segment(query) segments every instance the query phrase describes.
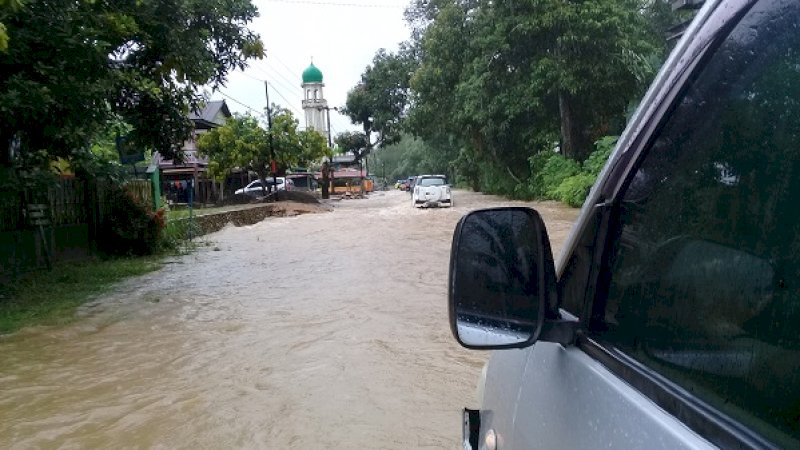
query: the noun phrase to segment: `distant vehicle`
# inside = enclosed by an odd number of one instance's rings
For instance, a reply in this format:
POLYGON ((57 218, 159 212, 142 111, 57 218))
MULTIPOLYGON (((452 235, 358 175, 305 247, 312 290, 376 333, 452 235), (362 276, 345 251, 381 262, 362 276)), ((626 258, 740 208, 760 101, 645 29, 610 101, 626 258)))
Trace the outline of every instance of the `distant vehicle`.
POLYGON ((409 177, 409 185, 408 190, 409 194, 413 196, 414 188, 420 176, 409 177))
MULTIPOLYGON (((246 186, 235 191, 235 194, 243 194, 253 196, 259 196, 263 195, 262 185, 260 180, 254 180, 246 186)), ((291 179, 287 181, 284 177, 277 177, 277 190, 292 190, 294 184, 291 179)), ((267 184, 267 189, 266 187, 267 194, 276 191, 272 176, 266 180, 267 184)))
POLYGON ((453 204, 451 190, 445 175, 423 175, 416 178, 412 193, 412 205, 416 207, 427 207, 436 206, 451 207, 453 204))
POLYGON ((313 174, 309 173, 294 173, 285 177, 290 181, 290 190, 301 191, 315 191, 318 187, 318 183, 316 179, 313 174))
POLYGON ((414 177, 410 177, 402 180, 398 180, 399 185, 398 189, 405 191, 409 191, 410 189, 411 183, 414 177))

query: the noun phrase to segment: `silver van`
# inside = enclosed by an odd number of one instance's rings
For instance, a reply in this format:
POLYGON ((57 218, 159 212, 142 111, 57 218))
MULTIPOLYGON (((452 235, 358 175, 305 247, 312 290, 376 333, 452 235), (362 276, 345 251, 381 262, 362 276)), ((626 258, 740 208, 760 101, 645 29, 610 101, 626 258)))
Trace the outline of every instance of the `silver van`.
POLYGON ((553 259, 545 226, 536 211, 519 207, 479 210, 462 217, 454 233, 448 289, 451 327, 457 340, 468 349, 494 349, 481 382, 482 398, 479 410, 464 410, 464 449, 554 449, 800 448, 800 99, 800 0, 709 1, 702 8, 652 85, 593 188, 557 263, 553 259))

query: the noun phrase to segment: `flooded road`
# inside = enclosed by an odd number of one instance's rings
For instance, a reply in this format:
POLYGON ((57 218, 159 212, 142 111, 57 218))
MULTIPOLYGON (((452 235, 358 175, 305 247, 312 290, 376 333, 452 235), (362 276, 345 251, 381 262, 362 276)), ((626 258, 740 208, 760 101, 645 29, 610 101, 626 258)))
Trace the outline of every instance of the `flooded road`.
MULTIPOLYGON (((406 193, 395 191, 372 194, 369 199, 337 202, 334 212, 269 219, 249 227, 229 227, 206 237, 212 244, 172 261, 157 272, 126 281, 109 293, 78 310, 83 319, 66 327, 31 329, 0 339, 0 448, 158 448, 294 448, 298 449, 347 448, 392 449, 421 448, 459 448, 461 407, 475 405, 475 384, 488 353, 464 350, 452 339, 447 322, 446 283, 452 233, 457 220, 470 209, 516 203, 456 190, 454 209, 414 210, 406 193)), ((578 211, 552 203, 536 204, 553 238, 555 256, 578 211)))

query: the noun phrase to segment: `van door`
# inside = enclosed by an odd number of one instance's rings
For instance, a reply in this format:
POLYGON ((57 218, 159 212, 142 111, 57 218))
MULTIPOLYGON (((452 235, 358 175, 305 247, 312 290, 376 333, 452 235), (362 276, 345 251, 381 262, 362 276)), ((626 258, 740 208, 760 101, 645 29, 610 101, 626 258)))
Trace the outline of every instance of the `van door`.
POLYGON ((800 334, 800 216, 796 211, 800 196, 800 3, 782 0, 762 0, 756 3, 701 62, 624 179, 611 201, 610 227, 593 294, 585 303, 587 333, 574 348, 541 342, 526 350, 523 366, 511 356, 493 357, 485 391, 482 437, 492 428, 497 435, 498 448, 739 448, 800 447, 800 334), (510 384, 521 379, 521 388, 503 387, 503 364, 507 364, 510 384), (510 424, 498 422, 500 407, 513 411, 510 424), (517 398, 511 405, 494 402, 507 402, 515 390, 517 398))

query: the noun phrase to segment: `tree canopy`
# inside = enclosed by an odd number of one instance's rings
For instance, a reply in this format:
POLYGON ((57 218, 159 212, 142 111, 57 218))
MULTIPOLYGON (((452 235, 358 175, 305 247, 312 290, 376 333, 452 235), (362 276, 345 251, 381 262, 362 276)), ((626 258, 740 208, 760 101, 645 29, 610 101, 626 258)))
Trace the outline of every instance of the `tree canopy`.
POLYGON ((396 55, 380 50, 348 97, 347 110, 354 123, 363 124, 372 117, 376 131, 383 122, 395 138, 405 132, 424 140, 424 146, 406 141, 409 157, 419 154, 421 148, 439 155, 426 161, 449 161, 448 170, 476 189, 512 195, 539 195, 530 189, 547 158, 556 153, 581 165, 592 153, 599 138, 620 133, 630 109, 652 79, 666 49, 663 31, 677 19, 664 0, 522 0, 415 0, 405 13, 412 30, 412 38, 396 55))
MULTIPOLYGON (((227 75, 231 70, 245 68, 247 58, 264 56, 261 39, 246 27, 258 14, 250 0, 132 0, 115 2, 80 0, 29 0, 13 9, 0 4, 0 21, 8 38, 5 50, 0 53, 0 113, 5 118, 0 125, 0 159, 7 157, 5 148, 13 142, 22 157, 38 154, 45 158, 68 157, 74 152, 88 146, 110 121, 122 120, 132 126, 128 138, 137 146, 161 152, 167 158, 180 157, 181 144, 192 132, 188 113, 203 101, 201 86, 217 87, 225 84, 227 75)), ((0 43, 6 42, 0 32, 0 43)))
POLYGON ((199 152, 209 158, 209 175, 220 180, 236 169, 247 169, 257 173, 264 187, 264 181, 270 171, 273 154, 278 171, 282 172, 291 167, 300 165, 307 166, 331 154, 323 136, 314 130, 298 131, 298 122, 289 110, 272 105, 272 132, 261 125, 257 118, 251 115, 235 115, 227 120, 224 125, 201 135, 198 141, 199 152), (270 132, 273 136, 270 144, 270 132))
POLYGON ((404 119, 408 103, 408 94, 410 75, 414 68, 414 62, 408 49, 395 53, 389 53, 384 49, 380 49, 374 57, 371 65, 367 66, 358 84, 349 91, 343 112, 350 117, 353 124, 361 124, 367 137, 373 132, 377 133, 377 145, 390 144, 400 139, 400 123, 404 119))
POLYGON ((339 133, 335 138, 334 141, 339 152, 342 153, 353 153, 357 162, 369 153, 369 142, 366 134, 358 131, 347 131, 339 133))

